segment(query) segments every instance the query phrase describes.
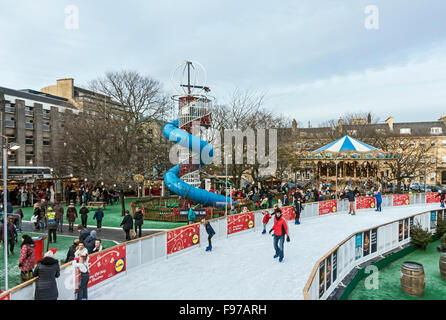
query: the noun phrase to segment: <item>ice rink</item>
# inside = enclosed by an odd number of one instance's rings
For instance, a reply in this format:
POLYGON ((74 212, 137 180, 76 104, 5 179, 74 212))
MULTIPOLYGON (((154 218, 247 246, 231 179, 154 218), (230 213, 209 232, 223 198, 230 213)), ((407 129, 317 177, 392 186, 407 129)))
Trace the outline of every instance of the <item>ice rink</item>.
MULTIPOLYGON (((208 239, 203 239, 205 245, 151 264, 147 264, 128 271, 126 275, 90 291, 89 299, 148 299, 152 300, 181 299, 193 300, 210 299, 220 300, 237 299, 303 299, 302 291, 317 260, 343 240, 355 232, 396 220, 421 212, 439 208, 439 204, 382 208, 383 212, 379 213, 374 211, 358 211, 356 216, 341 213, 312 218, 304 219, 300 225, 295 225, 294 221, 288 222, 291 242, 285 242, 285 256, 282 263, 273 258, 274 253, 272 236, 267 234, 262 235, 260 229, 213 241, 213 252, 204 252, 208 239)), ((271 219, 266 230, 272 227, 271 219)))

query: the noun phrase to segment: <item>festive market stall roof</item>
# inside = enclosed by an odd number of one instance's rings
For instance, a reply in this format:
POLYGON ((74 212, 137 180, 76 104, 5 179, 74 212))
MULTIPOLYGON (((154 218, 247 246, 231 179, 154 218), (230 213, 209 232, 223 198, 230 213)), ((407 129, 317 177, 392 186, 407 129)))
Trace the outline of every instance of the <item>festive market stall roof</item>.
POLYGON ((347 135, 343 137, 314 151, 312 152, 332 152, 336 153, 341 152, 370 152, 379 151, 378 149, 365 143, 364 143, 347 135))

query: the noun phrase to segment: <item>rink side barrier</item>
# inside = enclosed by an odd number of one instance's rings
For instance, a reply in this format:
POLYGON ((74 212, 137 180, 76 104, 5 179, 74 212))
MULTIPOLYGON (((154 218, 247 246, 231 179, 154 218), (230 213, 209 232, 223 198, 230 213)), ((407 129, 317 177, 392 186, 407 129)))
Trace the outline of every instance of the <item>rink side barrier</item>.
MULTIPOLYGON (((90 274, 89 289, 89 294, 94 294, 95 289, 110 282, 119 277, 126 275, 128 271, 145 264, 154 263, 207 245, 207 233, 203 225, 197 221, 197 223, 157 233, 133 240, 127 241, 89 256, 91 264, 99 259, 96 255, 104 256, 113 250, 120 251, 116 249, 121 246, 125 253, 125 257, 120 257, 117 253, 112 259, 101 261, 102 268, 93 270, 96 274, 90 274), (190 234, 180 239, 185 230, 190 230, 190 234), (114 269, 116 273, 111 274, 114 269)), ((238 235, 247 232, 253 232, 263 229, 263 213, 267 211, 272 212, 272 208, 256 210, 251 212, 225 216, 208 220, 211 224, 216 233, 213 237, 213 241, 238 235), (232 223, 228 229, 228 222, 232 223)), ((312 218, 345 212, 349 207, 348 200, 328 200, 330 204, 326 205, 327 201, 313 202, 303 204, 304 208, 301 213, 301 219, 312 218), (327 208, 332 211, 321 215, 320 211, 327 208)), ((75 298, 76 278, 77 272, 71 262, 61 265, 60 277, 56 279, 59 293, 59 299, 71 300, 75 298)), ((7 298, 12 300, 33 299, 36 277, 28 281, 0 294, 0 300, 7 298)), ((409 195, 410 204, 425 204, 426 200, 439 202, 431 196, 427 197, 423 194, 409 195)), ((294 220, 295 214, 293 206, 282 207, 283 216, 287 221, 294 220)), ((393 206, 393 195, 383 197, 382 208, 393 206)), ((315 273, 313 269, 310 286, 307 290, 311 289, 315 273)), ((367 210, 375 210, 372 208, 363 208, 367 210)))
POLYGON ((310 276, 303 290, 304 300, 323 300, 328 298, 338 285, 353 269, 370 260, 383 255, 407 244, 411 241, 410 234, 412 226, 417 222, 426 230, 435 233, 437 221, 439 217, 446 218, 446 209, 436 209, 412 215, 408 217, 390 222, 354 233, 340 243, 319 259, 311 271, 310 276))

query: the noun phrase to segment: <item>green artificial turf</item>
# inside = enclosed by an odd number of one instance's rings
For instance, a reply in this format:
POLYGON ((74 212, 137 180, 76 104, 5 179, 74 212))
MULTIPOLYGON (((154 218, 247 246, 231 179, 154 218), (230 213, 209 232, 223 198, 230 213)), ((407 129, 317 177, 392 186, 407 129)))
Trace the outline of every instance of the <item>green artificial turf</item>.
MULTIPOLYGON (((119 227, 123 219, 121 208, 121 204, 120 202, 114 205, 107 205, 103 211, 104 213, 104 217, 102 223, 103 227, 119 227)), ((179 227, 188 224, 183 222, 171 222, 148 220, 144 220, 143 229, 171 229, 179 227)), ((33 211, 33 207, 24 207, 26 208, 21 208, 24 214, 24 221, 30 221, 33 211)), ((88 216, 87 225, 96 226, 96 221, 97 220, 93 219, 95 209, 91 208, 88 216)), ((131 202, 136 200, 136 198, 126 198, 125 201, 125 209, 131 211, 130 206, 131 202)), ((80 224, 81 220, 79 213, 81 206, 75 206, 78 213, 78 217, 76 220, 75 225, 80 224)), ((64 208, 64 224, 68 223, 66 216, 67 207, 64 202, 62 204, 64 208)), ((14 207, 14 212, 20 207, 14 207)))

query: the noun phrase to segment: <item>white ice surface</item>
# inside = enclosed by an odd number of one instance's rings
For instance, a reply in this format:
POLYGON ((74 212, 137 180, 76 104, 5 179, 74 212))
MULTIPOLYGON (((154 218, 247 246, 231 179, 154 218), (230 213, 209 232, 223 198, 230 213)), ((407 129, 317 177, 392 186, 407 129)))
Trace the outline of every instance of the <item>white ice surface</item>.
MULTIPOLYGON (((128 271, 126 275, 119 278, 91 291, 89 299, 114 299, 118 300, 135 299, 165 300, 170 299, 204 300, 209 299, 221 300, 268 299, 303 299, 302 291, 314 265, 321 257, 343 240, 355 232, 415 214, 439 208, 439 204, 404 206, 393 208, 384 208, 382 213, 371 211, 358 211, 356 216, 340 213, 303 220, 300 225, 295 225, 293 221, 288 223, 291 242, 285 242, 285 256, 282 264, 273 258, 274 253, 272 236, 267 234, 262 235, 259 230, 213 241, 213 252, 204 252, 204 246, 154 263, 143 265, 128 271)), ((270 221, 267 231, 272 226, 270 221)))

